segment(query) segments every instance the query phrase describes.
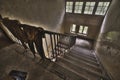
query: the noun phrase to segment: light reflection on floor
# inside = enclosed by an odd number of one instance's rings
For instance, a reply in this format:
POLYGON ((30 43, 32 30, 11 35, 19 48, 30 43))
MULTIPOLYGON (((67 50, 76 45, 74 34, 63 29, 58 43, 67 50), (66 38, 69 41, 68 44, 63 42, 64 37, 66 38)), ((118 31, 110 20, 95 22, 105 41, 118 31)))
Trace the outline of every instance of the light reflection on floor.
POLYGON ((91 46, 90 42, 86 40, 80 39, 77 38, 76 41, 75 45, 81 47, 87 48, 90 49, 91 47, 91 46))

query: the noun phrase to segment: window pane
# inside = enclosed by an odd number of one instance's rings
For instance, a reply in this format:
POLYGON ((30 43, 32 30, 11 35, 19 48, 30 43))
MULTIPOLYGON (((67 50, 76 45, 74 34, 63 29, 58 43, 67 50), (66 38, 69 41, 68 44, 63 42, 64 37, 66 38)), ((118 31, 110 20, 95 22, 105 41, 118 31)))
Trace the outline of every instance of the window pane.
POLYGON ((76 26, 77 25, 73 24, 70 31, 73 32, 75 32, 76 28, 76 26))
POLYGON ((73 6, 73 2, 66 2, 66 12, 68 12, 72 13, 73 6))
POLYGON ((92 14, 95 4, 95 2, 86 2, 84 14, 92 14))
POLYGON ((99 2, 97 9, 95 14, 98 15, 105 15, 106 12, 110 3, 111 2, 99 2))
POLYGON ((75 8, 74 13, 81 13, 82 12, 83 2, 75 2, 75 8))
POLYGON ((83 29, 83 26, 80 26, 79 29, 79 33, 82 33, 83 29))
POLYGON ((88 28, 89 27, 85 26, 83 32, 83 34, 87 34, 88 28))

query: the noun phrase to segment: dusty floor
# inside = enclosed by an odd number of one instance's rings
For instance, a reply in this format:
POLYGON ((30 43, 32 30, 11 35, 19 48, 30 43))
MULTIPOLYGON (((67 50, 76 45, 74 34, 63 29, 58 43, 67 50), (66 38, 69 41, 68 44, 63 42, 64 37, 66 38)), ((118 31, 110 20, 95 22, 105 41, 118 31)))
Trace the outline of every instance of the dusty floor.
MULTIPOLYGON (((94 55, 92 50, 88 50, 91 45, 86 41, 81 40, 77 40, 76 43, 76 45, 72 47, 69 53, 65 54, 65 56, 63 57, 58 58, 58 60, 59 61, 55 62, 48 61, 41 63, 39 61, 40 58, 38 54, 36 58, 37 59, 33 59, 33 55, 32 54, 28 49, 25 53, 25 49, 20 45, 16 44, 10 45, 1 49, 0 50, 0 80, 7 80, 6 77, 11 70, 16 70, 21 71, 28 72, 27 80, 64 80, 109 80, 99 64, 99 63, 94 55)), ((112 57, 106 58, 107 55, 101 54, 99 57, 105 68, 112 76, 114 79, 115 80, 120 80, 119 77, 119 72, 120 68, 118 65, 118 64, 120 65, 119 61, 115 60, 110 61, 112 57), (116 63, 116 65, 111 65, 114 63, 116 63)))
POLYGON ((32 79, 36 80, 40 80, 38 79, 45 80, 63 80, 61 79, 57 76, 52 73, 51 73, 43 68, 42 68, 38 62, 39 60, 34 61, 33 58, 33 56, 31 52, 30 51, 28 56, 27 53, 23 55, 23 54, 25 50, 20 45, 14 44, 15 45, 11 45, 0 50, 0 77, 1 78, 0 80, 5 80, 6 79, 2 79, 4 78, 8 75, 11 70, 16 70, 21 71, 28 72, 28 80, 34 80, 32 79), (44 78, 43 76, 44 74, 44 78))
POLYGON ((14 44, 4 48, 0 50, 0 76, 4 78, 12 70, 16 70, 21 71, 28 72, 28 80, 63 80, 99 80, 97 79, 109 80, 102 69, 91 50, 88 49, 90 46, 87 41, 81 41, 81 40, 76 42, 77 45, 73 46, 70 51, 71 52, 66 53, 64 57, 59 57, 57 60, 57 62, 53 62, 49 61, 48 60, 42 63, 39 62, 40 57, 38 56, 40 55, 35 55, 37 56, 36 59, 33 59, 33 55, 32 54, 29 50, 26 52, 25 53, 25 49, 21 46, 17 44, 14 44))

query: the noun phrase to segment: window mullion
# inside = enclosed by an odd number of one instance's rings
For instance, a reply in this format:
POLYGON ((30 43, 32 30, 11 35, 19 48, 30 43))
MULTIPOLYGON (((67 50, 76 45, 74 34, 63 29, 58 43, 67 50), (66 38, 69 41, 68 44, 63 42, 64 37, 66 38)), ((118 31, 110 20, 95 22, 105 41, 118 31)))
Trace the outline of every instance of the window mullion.
POLYGON ((75 7, 75 0, 73 3, 72 13, 74 13, 75 7))
POLYGON ((83 26, 82 33, 83 35, 84 27, 86 26, 83 26))
POLYGON ((85 9, 86 2, 83 2, 83 5, 81 14, 83 14, 85 9))
POLYGON ((93 13, 94 15, 97 9, 98 3, 98 0, 95 4, 93 11, 92 15, 93 13))

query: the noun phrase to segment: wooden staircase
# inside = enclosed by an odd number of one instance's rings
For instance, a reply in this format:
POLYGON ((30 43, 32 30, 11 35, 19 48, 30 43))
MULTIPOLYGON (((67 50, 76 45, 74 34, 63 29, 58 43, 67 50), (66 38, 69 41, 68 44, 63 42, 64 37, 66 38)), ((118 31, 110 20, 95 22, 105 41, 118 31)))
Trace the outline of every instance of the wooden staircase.
POLYGON ((102 68, 100 63, 99 65, 99 62, 95 56, 95 55, 92 50, 90 50, 76 46, 73 46, 68 53, 66 53, 64 57, 59 57, 57 61, 55 62, 46 62, 42 63, 42 66, 49 71, 60 77, 64 80, 110 80, 110 79, 104 70, 102 68))

